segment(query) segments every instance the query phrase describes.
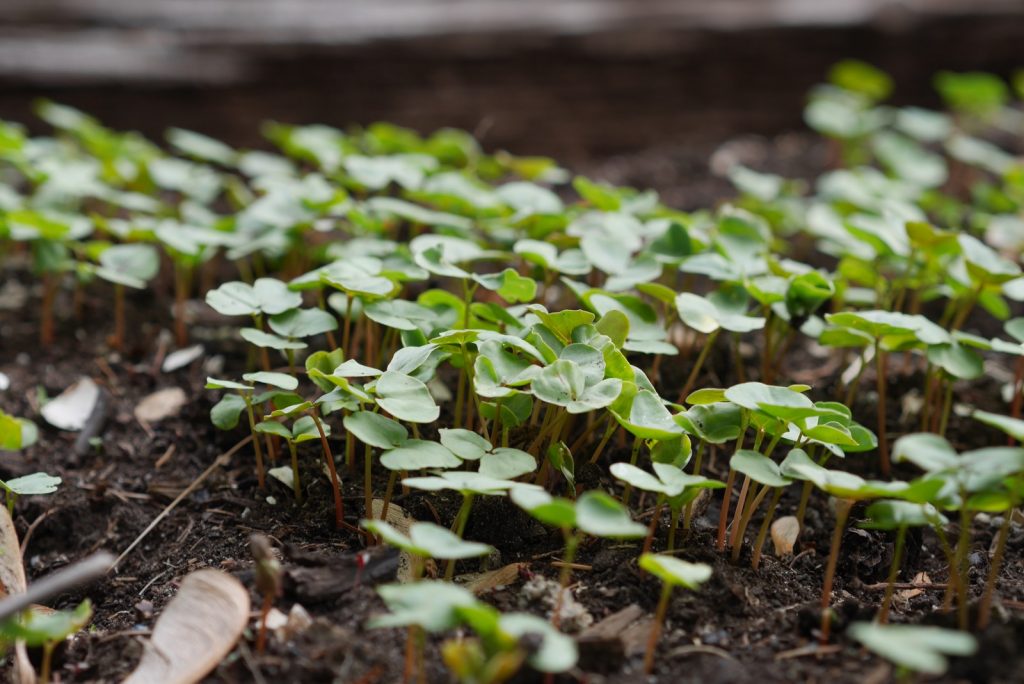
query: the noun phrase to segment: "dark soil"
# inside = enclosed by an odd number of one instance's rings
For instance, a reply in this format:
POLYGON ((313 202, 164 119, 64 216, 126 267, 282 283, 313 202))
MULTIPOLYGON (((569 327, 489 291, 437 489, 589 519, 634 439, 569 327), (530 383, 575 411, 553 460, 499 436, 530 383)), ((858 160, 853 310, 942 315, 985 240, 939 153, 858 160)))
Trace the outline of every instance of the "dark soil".
MULTIPOLYGON (((36 343, 38 291, 14 310, 0 308, 0 371, 9 375, 11 387, 0 395, 0 408, 39 423, 40 443, 24 452, 3 455, 0 478, 41 470, 60 475, 64 484, 55 496, 23 498, 16 507, 16 525, 26 543, 25 562, 30 581, 102 548, 120 554, 182 489, 245 434, 214 430, 207 416, 214 394, 203 389, 207 364, 224 363, 224 378, 243 372, 245 361, 213 326, 194 324, 192 334, 206 345, 205 359, 172 374, 159 373, 160 330, 168 326, 167 303, 145 294, 129 301, 133 333, 126 356, 111 354, 105 340, 110 322, 107 293, 99 286, 86 295, 81 320, 73 319, 70 292, 59 299, 59 343, 45 350, 36 343), (81 375, 88 375, 108 391, 109 417, 98 436, 103 444, 76 456, 75 435, 50 428, 38 415, 38 387, 53 396, 81 375), (179 415, 147 428, 133 418, 133 408, 147 393, 170 386, 180 386, 191 399, 179 415)), ((286 644, 272 638, 265 656, 253 654, 251 644, 235 650, 208 679, 219 682, 400 682, 405 633, 364 629, 366 620, 384 609, 370 583, 389 580, 395 564, 386 552, 376 553, 372 571, 356 573, 354 556, 362 547, 357 535, 334 529, 329 483, 307 467, 317 450, 303 449, 307 503, 296 506, 287 489, 271 480, 267 492, 258 491, 251 451, 244 449, 171 513, 104 581, 54 599, 52 607, 69 607, 89 596, 96 608, 91 628, 73 640, 61 655, 57 671, 63 682, 120 681, 138 662, 147 633, 187 572, 210 566, 235 574, 256 595, 248 539, 254 531, 267 535, 281 549, 289 580, 277 607, 286 612, 299 601, 315 619, 315 626, 286 644), (311 576, 336 578, 332 583, 311 584, 311 576)), ((699 593, 676 591, 659 648, 656 677, 644 680, 639 656, 583 660, 581 670, 558 681, 883 682, 892 679, 891 667, 854 644, 842 631, 850 621, 872 619, 892 554, 892 536, 848 526, 832 599, 838 615, 831 647, 818 654, 796 650, 816 643, 822 578, 833 522, 825 498, 815 494, 796 556, 780 560, 766 553, 759 571, 750 570, 747 553, 736 566, 713 550, 719 495, 696 520, 682 557, 713 564, 715 574, 699 593)), ((955 662, 950 674, 938 681, 1024 682, 1024 529, 1014 527, 999 588, 1003 601, 976 657, 955 662)), ((475 507, 466 537, 492 543, 501 553, 500 563, 526 562, 519 581, 484 597, 502 608, 531 609, 521 596, 521 583, 531 574, 558 576, 550 562, 560 556, 560 537, 534 523, 506 500, 484 500, 475 507)), ((637 569, 638 544, 594 542, 584 546, 577 560, 591 568, 575 573, 575 596, 597 621, 634 603, 652 614, 659 592, 658 581, 637 569)), ((896 603, 891 619, 896 622, 952 624, 952 617, 941 612, 946 570, 934 537, 911 536, 901 582, 925 572, 935 586, 896 603)), ((812 383, 815 397, 829 398, 845 366, 801 342, 791 348, 776 380, 812 383)), ((899 399, 922 388, 921 369, 893 357, 888 378, 890 439, 918 427, 899 399)), ((996 522, 979 515, 973 530, 971 581, 975 597, 983 586, 996 522)), ((458 502, 445 497, 408 495, 395 501, 418 518, 451 523, 458 502)), ((973 421, 954 417, 949 436, 959 448, 1001 443, 1004 438, 973 421)), ((957 400, 1001 412, 998 381, 987 379, 958 389, 957 400)), ((737 382, 736 369, 724 353, 709 359, 703 383, 711 387, 737 382)), ((854 412, 863 424, 875 428, 874 376, 867 370, 854 412)), ((343 472, 347 521, 355 524, 362 515, 361 479, 343 472)), ((666 359, 660 387, 668 397, 681 386, 688 363, 666 359)), ((435 642, 428 645, 428 681, 446 681, 435 642)), ((710 452, 706 472, 724 479, 727 454, 710 452)), ((844 466, 863 473, 875 473, 875 457, 849 457, 844 466)), ((800 489, 791 486, 776 515, 795 512, 800 489)), ((650 167, 642 158, 615 180, 644 177, 650 167)), ((579 474, 616 491, 604 468, 579 474)), ((31 282, 16 265, 3 276, 8 284, 31 282)), ((744 371, 747 379, 758 379, 758 359, 750 357, 744 371)), ((650 502, 633 496, 637 516, 650 515, 650 502)), ((627 450, 610 448, 604 461, 628 458, 627 450)), ((343 452, 339 425, 331 442, 336 455, 343 452)), ((914 475, 897 468, 895 477, 914 475)), ((654 548, 664 545, 664 529, 654 548)))

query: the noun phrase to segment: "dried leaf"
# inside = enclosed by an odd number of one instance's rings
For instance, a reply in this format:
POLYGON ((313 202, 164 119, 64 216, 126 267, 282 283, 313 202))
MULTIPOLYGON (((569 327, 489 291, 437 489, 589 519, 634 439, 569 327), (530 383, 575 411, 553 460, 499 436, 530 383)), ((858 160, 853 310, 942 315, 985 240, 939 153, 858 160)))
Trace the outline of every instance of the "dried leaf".
POLYGON ((523 563, 511 563, 500 568, 477 575, 465 583, 464 587, 476 595, 481 595, 489 592, 499 587, 513 584, 518 581, 521 569, 526 565, 523 563))
MULTIPOLYGON (((904 600, 908 600, 921 594, 924 593, 924 589, 914 588, 897 591, 897 596, 904 600)), ((924 572, 920 572, 915 575, 912 581, 912 584, 917 585, 928 585, 932 584, 932 580, 928 574, 924 572)))
POLYGON ((248 622, 250 603, 248 592, 237 579, 223 572, 212 569, 204 569, 192 573, 183 580, 178 594, 167 606, 157 621, 152 637, 140 663, 122 684, 194 684, 215 668, 234 646, 248 622))
POLYGON ((82 377, 56 397, 42 407, 41 414, 48 423, 60 429, 71 431, 79 431, 84 427, 94 408, 99 398, 99 387, 89 377, 82 377))
POLYGON ((184 391, 177 387, 162 389, 150 394, 140 401, 134 411, 135 418, 143 423, 155 423, 172 416, 177 415, 188 400, 184 391))
MULTIPOLYGON (((0 598, 25 592, 27 586, 19 540, 12 520, 6 508, 0 505, 0 598)), ((37 681, 34 669, 30 661, 23 641, 18 641, 15 646, 13 670, 11 680, 17 684, 33 684, 37 681)))
POLYGON ((795 544, 799 536, 800 530, 800 526, 796 517, 792 516, 785 516, 774 521, 771 526, 771 534, 776 556, 782 557, 783 556, 792 555, 795 544))

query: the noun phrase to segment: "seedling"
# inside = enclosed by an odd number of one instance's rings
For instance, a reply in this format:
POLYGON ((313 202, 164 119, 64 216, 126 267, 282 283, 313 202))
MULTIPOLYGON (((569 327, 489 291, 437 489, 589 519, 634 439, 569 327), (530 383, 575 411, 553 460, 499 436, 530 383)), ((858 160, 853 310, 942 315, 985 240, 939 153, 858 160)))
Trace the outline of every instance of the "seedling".
POLYGON ((593 490, 585 492, 574 502, 566 499, 553 497, 540 488, 528 488, 520 486, 511 489, 510 496, 515 503, 541 522, 559 528, 565 541, 565 548, 560 576, 561 591, 553 615, 553 623, 557 625, 564 592, 568 586, 571 577, 572 565, 583 534, 616 539, 642 538, 646 532, 644 526, 631 520, 628 510, 603 492, 593 490))
POLYGON ((695 591, 712 576, 712 567, 702 563, 693 563, 669 556, 645 553, 640 557, 638 566, 662 580, 662 589, 656 611, 655 620, 651 628, 644 659, 644 671, 648 675, 653 671, 655 652, 665 620, 672 589, 677 586, 695 591))
POLYGON ((155 277, 159 269, 159 254, 154 246, 146 244, 105 245, 98 255, 99 266, 95 270, 96 275, 114 284, 114 308, 115 326, 111 346, 118 351, 123 351, 125 330, 125 287, 144 289, 149 281, 155 277))
POLYGON ((888 574, 886 589, 876 619, 878 623, 883 624, 887 622, 899 569, 902 562, 906 532, 909 527, 929 526, 933 528, 944 527, 948 521, 931 504, 917 504, 901 501, 880 501, 872 504, 867 508, 868 521, 862 522, 859 527, 869 529, 896 530, 896 535, 892 560, 888 574))
POLYGON ((43 653, 39 676, 40 682, 47 684, 51 681, 52 660, 54 651, 60 643, 86 626, 92 618, 93 612, 91 603, 87 598, 72 611, 51 611, 42 607, 29 609, 20 616, 0 624, 0 634, 9 641, 22 640, 31 646, 41 646, 43 653))
POLYGON ((494 549, 489 545, 475 542, 465 541, 446 528, 427 522, 415 522, 409 526, 408 534, 404 534, 384 520, 363 520, 360 525, 387 543, 407 553, 413 558, 412 569, 412 580, 417 581, 422 577, 424 569, 424 561, 430 558, 453 561, 488 555, 494 549))
MULTIPOLYGON (((290 429, 278 420, 266 419, 256 424, 255 432, 271 435, 281 438, 288 445, 291 459, 291 485, 297 502, 301 503, 303 499, 297 449, 297 445, 309 441, 320 439, 319 431, 313 418, 307 415, 297 418, 293 423, 290 429)), ((326 436, 330 436, 330 425, 322 424, 326 436)), ((278 471, 271 471, 272 476, 278 471)))
POLYGON ((903 625, 888 625, 873 623, 853 623, 847 630, 850 635, 869 649, 897 666, 899 680, 909 681, 912 673, 943 675, 948 667, 948 656, 971 656, 977 651, 978 645, 974 636, 959 631, 927 626, 903 625))
POLYGON ((250 537, 250 547, 255 563, 255 584, 263 599, 260 615, 260 623, 256 646, 258 654, 263 654, 266 646, 267 632, 267 618, 275 600, 282 592, 282 569, 273 552, 269 539, 262 535, 255 534, 250 537))
MULTIPOLYGON (((493 478, 478 472, 462 471, 448 471, 436 476, 405 478, 403 484, 409 487, 429 491, 455 490, 462 494, 462 503, 451 528, 458 538, 462 538, 469 518, 474 498, 479 495, 496 496, 504 496, 508 492, 517 488, 533 487, 508 480, 493 478)), ((455 559, 451 559, 447 565, 445 579, 450 581, 454 577, 455 559)), ((393 465, 383 461, 397 449, 382 457, 382 462, 391 469, 393 465)), ((420 454, 430 455, 421 449, 419 454, 411 451, 407 453, 414 457, 420 454)), ((456 461, 460 460, 441 445, 436 445, 448 453, 456 461)), ((430 465, 421 467, 440 467, 430 465)))

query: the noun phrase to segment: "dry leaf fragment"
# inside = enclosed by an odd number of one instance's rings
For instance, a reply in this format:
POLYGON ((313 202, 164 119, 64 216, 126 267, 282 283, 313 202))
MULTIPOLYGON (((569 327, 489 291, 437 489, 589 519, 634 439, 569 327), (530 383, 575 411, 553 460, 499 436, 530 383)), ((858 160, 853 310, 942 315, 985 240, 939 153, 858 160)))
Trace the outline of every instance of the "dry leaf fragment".
POLYGON ((135 418, 143 423, 155 423, 172 416, 177 415, 188 400, 184 391, 177 387, 162 389, 150 394, 140 401, 134 411, 135 418))
MULTIPOLYGON (((0 598, 26 592, 27 586, 19 540, 12 520, 6 508, 0 505, 0 598)), ((11 680, 17 684, 34 684, 37 680, 34 669, 30 661, 23 640, 15 643, 13 668, 11 680)))
POLYGON ((198 358, 204 353, 204 347, 200 344, 177 350, 168 354, 165 358, 162 365, 162 371, 165 373, 171 373, 190 364, 198 358))
POLYGON ((82 377, 56 397, 42 407, 41 414, 48 423, 60 429, 71 431, 79 431, 84 427, 94 408, 99 398, 100 389, 90 377, 82 377))
MULTIPOLYGON (((913 588, 902 590, 897 592, 897 596, 904 600, 908 600, 921 594, 925 591, 919 588, 913 588)), ((932 580, 928 574, 924 572, 920 572, 915 575, 912 581, 912 584, 917 585, 928 585, 932 584, 932 580)))
POLYGON ((774 521, 771 526, 771 535, 775 551, 775 555, 780 557, 792 555, 795 544, 799 536, 800 530, 800 524, 795 516, 785 516, 774 521))
POLYGON ((248 622, 250 603, 248 592, 237 579, 219 570, 203 569, 189 574, 182 582, 178 594, 172 599, 156 622, 152 637, 139 664, 122 684, 192 684, 199 681, 215 668, 234 646, 248 622))

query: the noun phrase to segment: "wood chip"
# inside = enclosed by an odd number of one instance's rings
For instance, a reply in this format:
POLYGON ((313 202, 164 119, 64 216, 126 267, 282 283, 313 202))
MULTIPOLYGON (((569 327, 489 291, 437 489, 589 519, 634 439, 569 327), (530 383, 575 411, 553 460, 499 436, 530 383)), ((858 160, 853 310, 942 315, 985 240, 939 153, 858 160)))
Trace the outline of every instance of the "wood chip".
POLYGON ((178 594, 171 600, 158 620, 141 661, 123 684, 194 684, 211 672, 234 647, 248 622, 250 609, 249 593, 237 579, 219 570, 203 569, 192 573, 183 580, 178 594))
POLYGON ((519 580, 521 569, 527 564, 523 563, 513 563, 492 571, 480 573, 465 583, 464 587, 477 595, 485 594, 499 587, 513 584, 519 580))

